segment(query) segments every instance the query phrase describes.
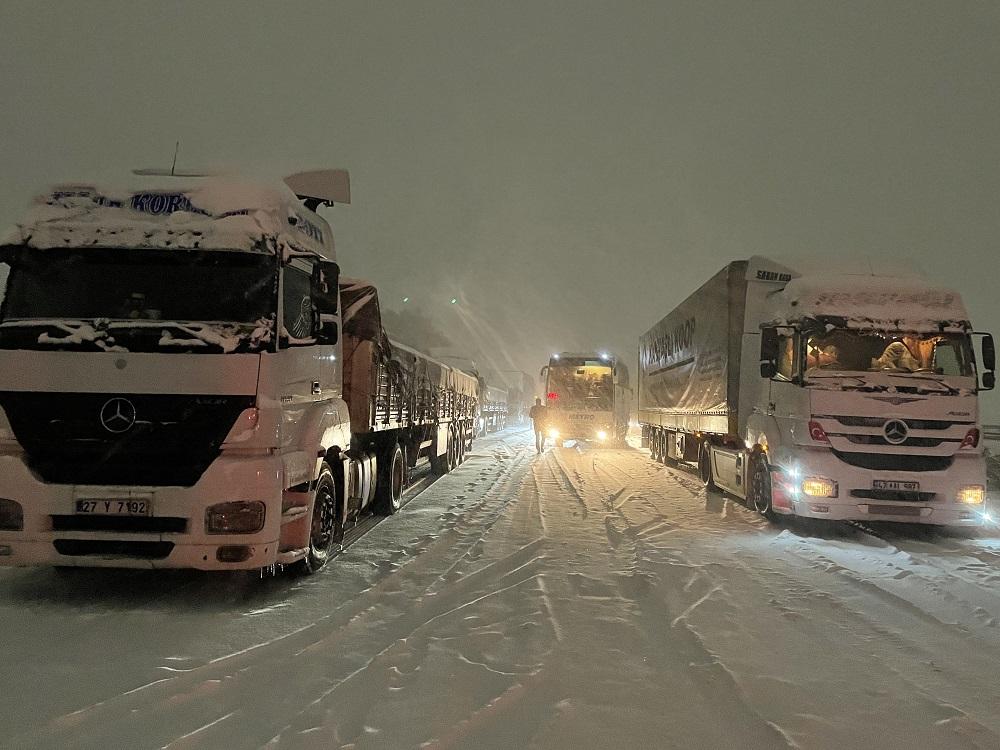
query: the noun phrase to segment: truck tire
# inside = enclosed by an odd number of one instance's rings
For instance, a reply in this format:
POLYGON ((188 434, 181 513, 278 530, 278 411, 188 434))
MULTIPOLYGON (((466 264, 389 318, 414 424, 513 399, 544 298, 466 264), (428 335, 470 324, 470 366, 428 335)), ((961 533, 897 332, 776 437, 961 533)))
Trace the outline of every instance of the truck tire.
POLYGON ((315 573, 326 565, 343 536, 343 525, 340 502, 333 473, 329 465, 323 461, 314 492, 312 516, 308 549, 306 556, 295 564, 296 572, 307 575, 315 573))
POLYGON ((698 468, 700 477, 707 491, 713 491, 717 489, 715 484, 711 465, 710 444, 706 442, 703 442, 699 453, 698 468))
POLYGON ((378 475, 375 494, 375 510, 381 515, 389 516, 394 514, 400 509, 406 474, 405 457, 401 446, 397 443, 392 443, 384 455, 384 460, 379 460, 378 475))
POLYGON ((650 455, 652 460, 658 462, 662 461, 661 454, 662 449, 661 444, 660 433, 655 431, 649 439, 650 455))
POLYGON ((749 485, 748 500, 748 506, 762 516, 772 522, 777 519, 777 514, 773 511, 772 498, 771 477, 765 460, 757 455, 753 460, 749 485))

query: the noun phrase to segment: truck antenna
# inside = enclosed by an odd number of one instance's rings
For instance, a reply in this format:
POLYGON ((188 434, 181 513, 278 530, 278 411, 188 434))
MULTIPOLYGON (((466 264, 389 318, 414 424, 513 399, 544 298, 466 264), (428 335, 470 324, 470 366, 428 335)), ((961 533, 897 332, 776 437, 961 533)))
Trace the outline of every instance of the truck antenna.
POLYGON ((179 149, 179 139, 175 144, 175 151, 171 168, 170 172, 171 176, 175 176, 175 171, 179 149))

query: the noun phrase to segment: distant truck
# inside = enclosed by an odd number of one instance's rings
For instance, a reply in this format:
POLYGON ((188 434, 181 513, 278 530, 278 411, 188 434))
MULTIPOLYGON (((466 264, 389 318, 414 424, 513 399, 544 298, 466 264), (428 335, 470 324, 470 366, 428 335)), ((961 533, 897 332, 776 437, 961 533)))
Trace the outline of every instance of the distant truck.
POLYGON ((548 435, 558 446, 569 440, 624 446, 627 433, 631 395, 628 385, 628 372, 625 365, 609 354, 564 352, 552 356, 540 373, 545 381, 548 435))
POLYGON ((427 459, 440 474, 460 463, 472 440, 479 399, 478 379, 389 340, 382 329, 376 291, 369 283, 340 279, 330 227, 313 209, 350 201, 346 171, 301 173, 271 186, 209 177, 143 176, 136 185, 116 190, 76 184, 50 190, 0 246, 0 261, 10 269, 0 316, 0 565, 29 565, 245 569, 291 564, 309 573, 320 568, 337 548, 348 520, 371 506, 388 515, 398 510, 409 467, 427 459))
POLYGON ((480 426, 482 435, 501 431, 506 427, 508 408, 508 393, 505 388, 490 383, 488 379, 480 378, 480 426))
POLYGON ((986 477, 977 392, 994 387, 995 354, 992 336, 974 332, 959 294, 916 277, 801 273, 760 256, 728 265, 639 338, 639 416, 643 440, 656 460, 694 462, 704 483, 734 494, 769 519, 792 515, 835 520, 873 520, 978 527, 985 518, 986 477))
POLYGON ((502 373, 507 384, 508 396, 508 403, 507 424, 518 425, 523 424, 534 401, 536 390, 535 380, 529 375, 521 371, 511 370, 502 373))

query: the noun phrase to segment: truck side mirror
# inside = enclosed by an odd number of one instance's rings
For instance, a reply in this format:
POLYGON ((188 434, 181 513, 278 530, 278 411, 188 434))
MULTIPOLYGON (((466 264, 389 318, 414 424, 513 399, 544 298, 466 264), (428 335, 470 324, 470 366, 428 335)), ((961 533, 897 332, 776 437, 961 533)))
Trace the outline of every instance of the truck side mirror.
POLYGON ((545 367, 542 367, 539 373, 539 377, 544 378, 548 369, 549 369, 548 366, 543 366, 545 367))
POLYGON ((764 327, 761 331, 760 362, 760 374, 762 378, 772 378, 777 372, 777 363, 779 348, 779 344, 777 328, 773 327, 764 327))
POLYGON ((325 315, 321 314, 319 317, 319 323, 316 337, 319 343, 325 345, 335 345, 339 338, 339 329, 338 320, 335 315, 325 315))
POLYGON ((992 390, 995 386, 995 375, 993 371, 985 371, 982 376, 982 382, 980 390, 992 390))
POLYGON ((985 334, 982 342, 983 364, 985 370, 991 371, 995 371, 996 367, 996 357, 994 340, 991 334, 985 334))

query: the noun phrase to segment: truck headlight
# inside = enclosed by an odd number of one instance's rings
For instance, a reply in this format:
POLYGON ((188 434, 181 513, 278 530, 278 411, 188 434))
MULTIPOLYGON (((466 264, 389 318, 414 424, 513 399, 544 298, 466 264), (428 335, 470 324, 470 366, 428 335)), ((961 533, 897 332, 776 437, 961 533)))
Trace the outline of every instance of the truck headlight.
POLYGON ((266 509, 264 503, 259 501, 233 501, 210 506, 206 511, 205 525, 207 534, 245 534, 258 532, 263 529, 266 509))
POLYGON ((836 482, 822 477, 806 477, 801 484, 801 489, 804 494, 813 497, 837 497, 838 493, 838 487, 836 482))
POLYGON ((975 505, 982 504, 985 500, 985 488, 981 485, 968 485, 960 488, 957 494, 957 501, 964 504, 975 505))
POLYGON ((21 504, 12 500, 0 498, 0 530, 11 531, 19 531, 23 529, 23 510, 21 504))
POLYGON ((605 430, 599 430, 596 434, 598 441, 603 441, 607 440, 608 434, 605 430))
POLYGON ((554 428, 549 428, 548 433, 548 437, 552 439, 558 439, 560 434, 558 429, 554 428))

